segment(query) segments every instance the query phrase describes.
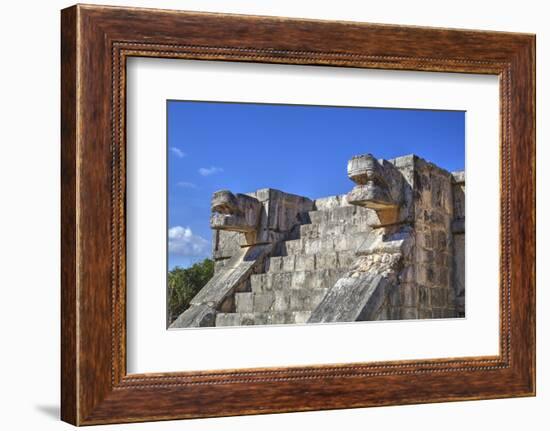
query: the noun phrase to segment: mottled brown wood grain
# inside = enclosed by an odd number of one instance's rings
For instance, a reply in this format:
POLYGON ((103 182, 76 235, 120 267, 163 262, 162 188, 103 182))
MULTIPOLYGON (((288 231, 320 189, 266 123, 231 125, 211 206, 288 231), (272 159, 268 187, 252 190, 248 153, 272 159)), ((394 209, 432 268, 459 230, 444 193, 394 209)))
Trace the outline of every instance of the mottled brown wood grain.
POLYGON ((360 407, 534 395, 535 389, 535 76, 535 36, 520 34, 214 14, 80 5, 63 10, 61 39, 62 55, 62 153, 62 242, 62 420, 79 425, 106 423, 360 407), (257 369, 126 375, 125 359, 125 66, 128 56, 138 56, 311 65, 494 74, 500 76, 501 88, 501 349, 498 357, 443 358, 430 360, 257 369))
POLYGON ((67 9, 62 15, 61 36, 61 142, 61 250, 62 261, 61 270, 61 312, 62 316, 61 337, 61 417, 72 423, 77 422, 77 332, 76 323, 77 315, 76 280, 76 216, 77 212, 76 197, 76 65, 77 58, 76 45, 76 8, 67 9))

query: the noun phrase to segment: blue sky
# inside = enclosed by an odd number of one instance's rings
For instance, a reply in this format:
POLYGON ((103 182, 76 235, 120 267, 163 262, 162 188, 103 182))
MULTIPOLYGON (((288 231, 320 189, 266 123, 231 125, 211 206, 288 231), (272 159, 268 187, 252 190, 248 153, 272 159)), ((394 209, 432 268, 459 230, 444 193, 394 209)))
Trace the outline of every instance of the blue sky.
POLYGON ((186 267, 209 256, 211 248, 211 232, 209 225, 211 195, 215 190, 228 189, 234 192, 247 192, 269 187, 312 198, 347 193, 354 185, 347 177, 347 161, 354 155, 371 153, 378 158, 389 158, 414 153, 450 171, 464 169, 465 147, 465 113, 461 111, 446 111, 256 104, 208 102, 168 101, 167 110, 168 208, 169 268, 176 266, 186 267))

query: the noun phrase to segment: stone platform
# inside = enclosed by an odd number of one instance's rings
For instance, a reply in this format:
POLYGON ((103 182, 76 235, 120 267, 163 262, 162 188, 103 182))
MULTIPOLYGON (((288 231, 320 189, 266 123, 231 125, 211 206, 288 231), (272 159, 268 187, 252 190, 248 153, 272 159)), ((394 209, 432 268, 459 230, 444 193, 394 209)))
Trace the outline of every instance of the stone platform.
POLYGON ((226 326, 321 323, 373 320, 464 317, 464 253, 465 187, 464 172, 450 173, 414 155, 379 161, 369 154, 352 158, 348 165, 348 176, 356 185, 349 193, 315 200, 270 189, 235 195, 228 191, 215 192, 212 203, 213 253, 216 274, 191 302, 190 306, 170 327, 226 326))

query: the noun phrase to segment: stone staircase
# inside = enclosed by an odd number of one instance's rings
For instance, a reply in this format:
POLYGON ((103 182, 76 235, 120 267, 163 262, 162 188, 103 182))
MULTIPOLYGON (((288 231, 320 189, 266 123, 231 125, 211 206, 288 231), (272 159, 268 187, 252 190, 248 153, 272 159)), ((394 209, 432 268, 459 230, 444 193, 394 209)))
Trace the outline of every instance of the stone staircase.
POLYGON ((234 312, 216 314, 216 326, 264 325, 269 324, 299 324, 306 323, 312 312, 323 299, 328 289, 347 272, 355 259, 355 250, 366 240, 372 221, 372 213, 364 208, 349 205, 340 196, 316 200, 315 211, 310 211, 303 215, 304 224, 296 227, 288 240, 279 244, 271 257, 267 259, 263 273, 251 275, 246 291, 235 293, 234 312))

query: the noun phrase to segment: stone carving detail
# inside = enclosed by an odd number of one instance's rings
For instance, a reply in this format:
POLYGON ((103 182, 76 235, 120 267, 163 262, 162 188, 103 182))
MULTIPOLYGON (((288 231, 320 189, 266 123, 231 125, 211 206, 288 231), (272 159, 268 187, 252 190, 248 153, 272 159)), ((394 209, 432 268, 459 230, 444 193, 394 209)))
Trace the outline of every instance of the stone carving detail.
POLYGON ((313 200, 271 189, 262 189, 252 193, 237 194, 221 190, 213 195, 211 225, 214 232, 213 254, 216 264, 214 278, 191 300, 191 306, 173 323, 171 327, 256 325, 263 324, 340 322, 368 320, 464 317, 464 174, 448 172, 414 155, 379 161, 371 153, 353 157, 348 164, 348 176, 355 184, 347 195, 334 196, 313 200))
POLYGON ((390 163, 384 160, 380 161, 376 160, 371 154, 366 154, 353 157, 348 163, 348 177, 357 184, 352 191, 348 193, 348 202, 352 204, 366 207, 375 210, 379 217, 381 224, 395 223, 399 216, 399 211, 403 201, 403 188, 404 180, 402 174, 390 163))
POLYGON ((228 190, 223 190, 214 193, 212 199, 212 214, 210 222, 211 228, 215 230, 224 230, 244 233, 247 244, 252 244, 256 241, 257 231, 260 220, 261 204, 256 198, 242 194, 235 195, 228 190))
POLYGON ((375 320, 384 304, 389 291, 396 290, 395 285, 399 282, 398 276, 410 251, 410 243, 414 241, 414 233, 412 228, 406 224, 398 225, 407 221, 407 213, 403 211, 406 191, 411 189, 402 174, 394 165, 385 160, 378 161, 370 154, 353 157, 348 164, 348 177, 357 184, 346 197, 350 204, 371 209, 376 213, 379 221, 356 253, 356 259, 349 272, 330 288, 324 299, 313 312, 308 322, 323 322, 369 320, 375 320))

